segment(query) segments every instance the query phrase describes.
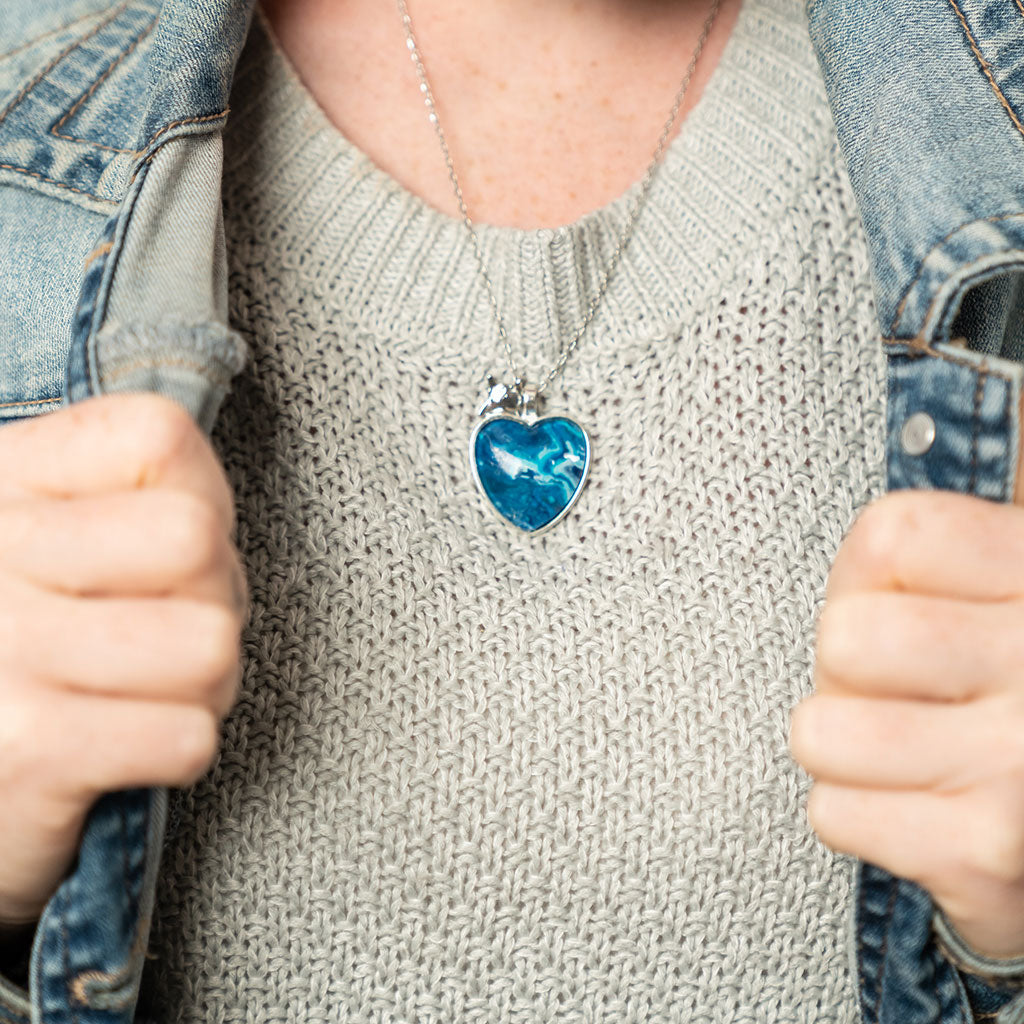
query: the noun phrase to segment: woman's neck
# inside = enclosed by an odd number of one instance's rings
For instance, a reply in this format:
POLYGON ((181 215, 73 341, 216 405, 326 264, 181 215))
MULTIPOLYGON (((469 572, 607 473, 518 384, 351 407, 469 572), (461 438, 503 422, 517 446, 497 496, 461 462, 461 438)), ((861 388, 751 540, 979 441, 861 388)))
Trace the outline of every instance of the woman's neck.
MULTIPOLYGON (((644 174, 710 7, 710 0, 607 0, 552 2, 548 0, 435 0, 428 6, 409 0, 409 10, 469 212, 476 222, 528 228, 565 224, 621 195, 644 174)), ((396 6, 387 0, 263 0, 263 7, 279 43, 328 117, 350 140, 411 191, 450 216, 459 214, 435 132, 428 120, 396 6)), ((724 0, 680 111, 675 132, 695 103, 721 54, 742 0, 724 0)))

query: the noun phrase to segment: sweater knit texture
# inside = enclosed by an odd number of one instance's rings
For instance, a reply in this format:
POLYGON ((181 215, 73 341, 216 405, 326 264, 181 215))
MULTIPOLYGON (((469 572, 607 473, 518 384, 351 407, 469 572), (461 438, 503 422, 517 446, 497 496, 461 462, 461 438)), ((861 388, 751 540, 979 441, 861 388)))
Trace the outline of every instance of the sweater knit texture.
MULTIPOLYGON (((828 571, 846 529, 883 486, 884 361, 876 327, 867 248, 799 0, 746 0, 718 67, 669 147, 634 235, 589 332, 550 389, 547 412, 574 415, 592 435, 592 476, 567 519, 532 539, 495 517, 475 490, 467 449, 486 374, 506 376, 501 344, 465 226, 404 189, 329 123, 257 15, 238 68, 225 140, 224 200, 231 318, 253 349, 222 409, 212 439, 234 485, 253 608, 243 636, 244 684, 212 772, 174 797, 139 1016, 165 1024, 366 1022, 632 1024, 853 1024, 858 1019, 850 924, 853 859, 824 846, 804 813, 811 780, 788 753, 789 712, 812 691, 814 632, 828 571)), ((479 226, 483 253, 518 361, 535 383, 549 368, 598 287, 638 185, 612 202, 557 230, 479 226)))

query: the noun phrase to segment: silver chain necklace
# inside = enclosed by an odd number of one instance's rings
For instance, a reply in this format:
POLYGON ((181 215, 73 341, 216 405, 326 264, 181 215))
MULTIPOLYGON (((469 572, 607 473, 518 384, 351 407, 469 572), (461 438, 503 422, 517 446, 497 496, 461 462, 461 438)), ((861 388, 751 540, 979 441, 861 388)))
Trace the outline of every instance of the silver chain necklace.
POLYGON ((436 131, 457 203, 469 236, 512 375, 512 385, 487 377, 486 400, 477 412, 477 421, 470 438, 470 467, 476 485, 493 510, 507 522, 532 535, 543 532, 562 520, 578 499, 589 474, 592 456, 589 435, 578 422, 566 416, 537 417, 544 392, 563 369, 594 317, 632 234, 648 195, 691 78, 719 10, 721 0, 714 0, 628 217, 595 296, 556 363, 536 388, 530 388, 517 368, 474 226, 470 217, 437 112, 434 97, 413 31, 406 0, 396 0, 429 118, 436 131))

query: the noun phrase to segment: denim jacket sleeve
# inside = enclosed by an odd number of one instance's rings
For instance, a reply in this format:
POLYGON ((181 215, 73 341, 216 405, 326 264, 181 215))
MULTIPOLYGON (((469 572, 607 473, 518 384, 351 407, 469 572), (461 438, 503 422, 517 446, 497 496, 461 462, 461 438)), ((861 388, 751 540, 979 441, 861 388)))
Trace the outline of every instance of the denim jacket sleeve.
MULTIPOLYGON (((226 261, 220 200, 221 135, 234 63, 247 31, 252 0, 5 0, 0 26, 0 242, 9 268, 0 275, 0 337, 18 337, 18 349, 0 346, 0 419, 33 415, 104 392, 148 390, 174 397, 208 434, 232 379, 249 358, 246 343, 227 323, 226 261), (39 273, 42 268, 68 268, 64 273, 39 273)), ((167 793, 160 789, 108 793, 91 809, 74 866, 45 908, 32 941, 27 990, 0 976, 0 1024, 130 1024, 135 1014, 165 826, 167 793)))
MULTIPOLYGON (((1024 5, 990 0, 864 0, 857 4, 808 0, 809 24, 871 251, 878 319, 888 359, 887 488, 942 488, 1003 502, 1013 499, 1017 471, 1024 329, 1024 20, 1024 5)), ((861 861, 854 879, 853 953, 863 1024, 968 1024, 972 1022, 1024 1023, 1024 959, 996 961, 971 950, 921 886, 861 861)))

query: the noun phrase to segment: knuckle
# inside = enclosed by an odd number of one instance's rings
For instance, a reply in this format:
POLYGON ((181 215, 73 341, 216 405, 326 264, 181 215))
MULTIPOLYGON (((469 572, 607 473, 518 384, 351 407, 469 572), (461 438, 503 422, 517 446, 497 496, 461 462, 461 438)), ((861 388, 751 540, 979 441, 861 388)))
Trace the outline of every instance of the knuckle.
POLYGON ((222 495, 222 499, 226 514, 227 532, 232 541, 237 540, 238 528, 238 511, 235 491, 231 481, 218 457, 217 463, 219 484, 222 495))
POLYGON ((180 785, 189 785, 198 780, 207 771, 216 755, 220 744, 219 721, 215 715, 203 709, 197 709, 195 713, 185 716, 174 738, 175 746, 175 768, 180 785))
POLYGON ((863 647, 861 603, 857 595, 846 595, 830 599, 824 605, 818 619, 816 646, 816 661, 818 667, 833 676, 842 677, 863 647))
POLYGON ((816 732, 813 721, 816 710, 813 697, 809 697, 799 704, 791 711, 789 735, 789 748, 795 760, 806 768, 814 762, 816 753, 815 738, 816 732))
POLYGON ((6 667, 21 669, 31 669, 39 660, 38 638, 53 621, 51 599, 45 594, 41 595, 28 586, 18 583, 10 577, 4 577, 0 582, 0 662, 6 667))
POLYGON ((238 699, 241 689, 243 677, 243 667, 241 661, 239 661, 222 691, 220 704, 216 710, 220 718, 225 717, 233 707, 238 699))
POLYGON ((1020 629, 1021 602, 1003 603, 995 611, 997 619, 992 642, 996 663, 1002 667, 1008 679, 1014 679, 1016 683, 1015 689, 1024 696, 1024 630, 1020 629))
POLYGON ((805 812, 809 825, 822 841, 827 844, 832 841, 831 830, 832 824, 829 805, 829 791, 820 784, 814 784, 809 791, 805 807, 805 812))
POLYGON ((1005 807, 996 806, 993 810, 979 814, 966 840, 968 866, 975 872, 992 881, 1007 885, 1016 885, 1024 880, 1024 823, 1015 819, 1005 807))
POLYGON ((211 678, 207 687, 205 695, 206 705, 220 719, 225 718, 231 710, 237 700, 241 687, 243 671, 241 660, 236 658, 234 663, 228 671, 216 679, 211 678))
MULTIPOLYGON (((1024 782, 1024 730, 1020 727, 1024 721, 1024 694, 996 694, 965 705, 961 739, 965 753, 964 785, 974 788, 986 803, 993 798, 990 793, 1001 793, 1006 800, 990 816, 997 821, 1019 813, 1024 824, 1024 801, 1020 796, 1024 782)), ((991 827, 986 819, 984 828, 991 827)))
POLYGON ((243 625, 248 624, 252 611, 251 594, 245 565, 240 554, 236 548, 232 548, 232 571, 233 591, 236 611, 243 625))
POLYGON ((1004 720, 1004 741, 1006 745, 1006 756, 1003 763, 1007 766, 1003 773, 1003 777, 1008 780, 1019 794, 1021 783, 1024 778, 1024 732, 1021 728, 1021 720, 1019 708, 1017 715, 1008 714, 1004 720))
POLYGON ((162 540, 171 553, 175 565, 185 574, 193 575, 215 567, 223 555, 225 539, 219 518, 207 502, 185 492, 175 492, 173 497, 165 507, 162 540))
POLYGON ((18 601, 13 599, 9 580, 5 579, 0 585, 0 650, 3 663, 9 667, 20 663, 20 649, 19 638, 23 635, 20 626, 21 613, 18 601))
POLYGON ((11 692, 12 688, 3 686, 4 706, 3 713, 0 717, 0 787, 5 789, 12 785, 22 786, 29 780, 39 781, 39 751, 45 748, 45 743, 41 742, 44 729, 54 713, 52 709, 44 709, 42 701, 31 699, 26 692, 11 692))
POLYGON ((234 613, 219 605, 209 605, 204 609, 192 643, 197 666, 197 671, 204 698, 214 705, 219 704, 223 694, 225 679, 233 677, 237 671, 240 659, 240 632, 238 618, 234 613))
POLYGON ((983 735, 984 743, 989 755, 988 760, 995 768, 1000 777, 1011 779, 1018 785, 1024 774, 1024 734, 1020 728, 1021 722, 1019 710, 1011 706, 1007 708, 1007 713, 995 719, 996 731, 995 735, 983 735))
POLYGON ((883 572, 890 571, 897 564, 907 537, 911 535, 918 518, 917 495, 900 492, 893 492, 871 503, 863 510, 850 531, 848 543, 858 561, 870 568, 876 567, 883 572))
POLYGON ((133 426, 143 440, 147 458, 157 465, 165 465, 172 462, 193 447, 198 428, 187 410, 175 400, 154 393, 134 396, 139 400, 132 411, 134 419, 133 426))
POLYGON ((20 550, 31 537, 40 519, 38 502, 28 500, 9 500, 0 504, 0 557, 6 556, 10 552, 20 550))

